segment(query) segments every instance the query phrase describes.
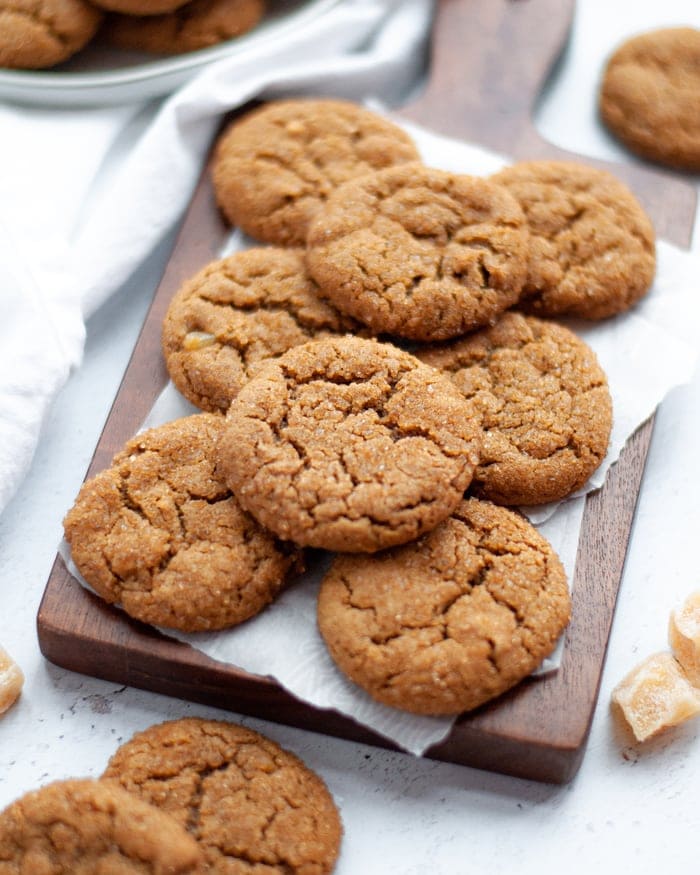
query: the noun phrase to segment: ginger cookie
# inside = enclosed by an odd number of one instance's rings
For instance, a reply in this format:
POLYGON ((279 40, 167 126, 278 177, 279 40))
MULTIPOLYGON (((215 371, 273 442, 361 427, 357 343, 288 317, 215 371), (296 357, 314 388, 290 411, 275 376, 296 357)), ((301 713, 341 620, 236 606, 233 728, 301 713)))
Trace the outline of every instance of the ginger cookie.
POLYGON ((317 287, 306 271, 302 249, 254 248, 239 252, 225 259, 211 263, 185 284, 172 300, 165 318, 163 330, 163 351, 170 376, 180 392, 198 407, 212 411, 226 411, 231 401, 264 360, 281 355, 290 348, 311 340, 356 330, 359 326, 319 297, 317 287))
POLYGON ((106 10, 134 16, 148 16, 169 13, 191 1, 192 0, 90 0, 94 5, 106 10))
POLYGON ((481 432, 477 412, 446 377, 393 345, 352 337, 308 342, 263 365, 259 373, 243 387, 226 414, 227 426, 218 445, 218 470, 244 506, 260 522, 282 537, 303 545, 350 552, 372 552, 417 538, 450 514, 469 485, 476 463, 481 432))
POLYGON ((600 115, 610 131, 632 151, 645 158, 682 170, 700 172, 700 30, 686 27, 657 30, 637 36, 627 41, 611 56, 605 69, 599 97, 600 115))
POLYGON ((653 226, 638 201, 626 186, 609 173, 576 163, 549 161, 534 161, 515 164, 492 177, 494 181, 507 187, 523 207, 530 229, 530 257, 528 274, 520 304, 522 308, 541 316, 567 315, 590 319, 602 319, 628 309, 649 290, 655 273, 655 236, 653 226))
POLYGON ((458 175, 412 163, 368 175, 346 184, 332 196, 309 230, 307 264, 310 272, 325 294, 338 308, 371 327, 374 331, 418 340, 443 340, 484 326, 517 301, 527 272, 528 235, 522 209, 505 189, 481 178, 458 175))
POLYGON ((131 15, 111 15, 103 30, 109 42, 121 49, 145 51, 160 54, 179 54, 210 47, 242 35, 257 25, 265 12, 265 0, 191 0, 168 14, 137 17, 131 15))
POLYGON ((102 13, 85 0, 0 0, 0 67, 35 69, 51 67, 66 60, 78 51, 93 37, 102 20, 102 13))
POLYGON ((371 557, 338 556, 321 584, 318 602, 318 622, 322 636, 341 671, 381 703, 419 714, 456 714, 470 710, 504 692, 532 672, 551 651, 570 618, 570 600, 564 571, 553 549, 526 520, 514 512, 476 499, 464 500, 449 519, 416 542, 371 557))
POLYGON ((235 625, 256 614, 276 596, 292 572, 301 566, 298 552, 289 545, 281 544, 244 512, 215 469, 215 446, 224 428, 223 416, 200 414, 171 422, 134 437, 113 459, 112 466, 85 483, 64 522, 65 536, 71 547, 73 561, 89 585, 110 603, 120 603, 129 615, 145 622, 186 631, 213 630, 235 625))
POLYGON ((338 100, 287 100, 268 104, 234 122, 224 134, 217 145, 213 176, 217 201, 227 220, 258 240, 283 245, 304 246, 309 223, 332 192, 341 184, 372 171, 420 158, 409 135, 384 118, 356 104, 338 100))
POLYGON ((70 780, 52 783, 22 797, 0 813, 0 872, 6 875, 92 875, 112 873, 122 875, 193 875, 204 871, 201 851, 196 842, 174 818, 111 783, 88 780, 70 780))
POLYGON ((417 351, 416 357, 450 375, 455 385, 482 415, 483 438, 480 459, 471 488, 473 494, 504 505, 533 505, 559 500, 582 486, 601 463, 607 450, 612 423, 612 405, 606 377, 590 347, 564 326, 509 311, 492 327, 453 342, 417 351))
POLYGON ((233 723, 187 718, 152 726, 121 746, 110 760, 102 779, 119 782, 121 787, 162 810, 186 827, 199 843, 206 861, 205 871, 217 874, 260 872, 283 875, 323 875, 332 871, 338 854, 343 829, 335 804, 323 781, 298 758, 256 732, 233 723))

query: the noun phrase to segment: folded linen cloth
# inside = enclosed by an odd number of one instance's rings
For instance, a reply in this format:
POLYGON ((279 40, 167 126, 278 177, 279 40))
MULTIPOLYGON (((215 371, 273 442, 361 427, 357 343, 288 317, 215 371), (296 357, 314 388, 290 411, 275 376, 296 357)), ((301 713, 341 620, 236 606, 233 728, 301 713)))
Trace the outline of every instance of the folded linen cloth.
POLYGON ((285 37, 285 43, 259 44, 253 53, 226 58, 207 68, 165 102, 85 110, 35 109, 0 104, 2 174, 0 178, 0 403, 0 513, 13 494, 30 464, 46 410, 81 356, 85 335, 84 320, 120 288, 175 223, 188 201, 199 174, 206 150, 223 113, 253 98, 313 93, 360 99, 372 96, 391 103, 403 95, 418 78, 433 0, 343 0, 285 37))

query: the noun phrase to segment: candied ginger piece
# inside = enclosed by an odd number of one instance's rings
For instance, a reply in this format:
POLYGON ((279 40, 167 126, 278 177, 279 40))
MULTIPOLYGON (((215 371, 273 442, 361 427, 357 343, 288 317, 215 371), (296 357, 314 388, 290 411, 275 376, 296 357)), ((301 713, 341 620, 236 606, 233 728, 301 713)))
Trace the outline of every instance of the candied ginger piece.
POLYGON ((700 693, 690 684, 678 663, 670 653, 662 652, 650 656, 629 673, 612 692, 612 701, 618 705, 638 741, 642 741, 669 727, 674 726, 700 713, 700 693))
POLYGON ((187 351, 195 351, 214 344, 216 339, 214 335, 210 333, 201 331, 191 331, 184 337, 183 346, 187 351))
POLYGON ((23 685, 24 679, 23 673, 5 650, 0 645, 0 716, 11 707, 19 696, 23 685))
POLYGON ((670 617, 669 626, 669 642, 676 658, 683 668, 692 684, 700 688, 700 591, 696 591, 689 596, 680 608, 673 611, 670 617))

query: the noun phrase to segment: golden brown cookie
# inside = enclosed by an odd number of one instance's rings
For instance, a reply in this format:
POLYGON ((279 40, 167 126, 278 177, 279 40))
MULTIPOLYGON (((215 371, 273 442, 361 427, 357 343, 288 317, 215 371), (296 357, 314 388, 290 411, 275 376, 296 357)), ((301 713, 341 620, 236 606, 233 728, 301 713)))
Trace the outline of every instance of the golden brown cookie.
POLYGON ((192 0, 171 13, 149 16, 148 18, 114 14, 108 18, 103 31, 108 41, 120 48, 144 51, 160 54, 178 54, 210 47, 242 35, 257 25, 266 10, 264 0, 192 0))
POLYGON ((685 27, 657 30, 634 37, 618 48, 608 61, 601 86, 599 105, 601 116, 608 128, 632 151, 648 159, 680 169, 700 172, 700 30, 685 27))
POLYGON ((344 182, 372 171, 419 158, 415 145, 406 133, 386 119, 355 104, 337 100, 287 100, 268 104, 233 123, 218 142, 213 172, 213 178, 218 204, 229 222, 257 239, 282 245, 304 245, 310 221, 332 192, 344 182))
POLYGON ((295 756, 252 730, 230 723, 188 718, 153 726, 120 747, 110 761, 103 776, 162 810, 188 828, 198 841, 206 859, 206 871, 223 875, 244 875, 252 872, 268 875, 323 875, 334 869, 343 830, 335 804, 323 781, 295 756))
POLYGON ((418 358, 450 375, 457 388, 481 412, 484 434, 479 462, 470 492, 499 504, 514 505, 541 504, 561 499, 582 486, 605 457, 612 424, 612 405, 607 381, 593 351, 571 331, 558 324, 511 312, 504 314, 494 326, 448 344, 437 345, 415 352, 418 358))
POLYGON ((218 447, 219 470, 246 509, 272 531, 299 544, 351 552, 371 552, 414 539, 450 514, 469 484, 478 459, 480 428, 475 410, 446 377, 392 345, 351 337, 308 342, 263 365, 258 375, 243 387, 227 413, 227 426, 218 447))
POLYGON ((308 238, 307 267, 324 293, 338 308, 371 327, 375 331, 420 340, 443 340, 485 325, 518 300, 527 270, 527 232, 521 208, 506 190, 488 181, 406 163, 350 182, 337 191, 311 225, 308 238))
POLYGON ((609 173, 576 163, 549 161, 533 161, 516 164, 491 178, 508 188, 524 209, 530 229, 530 257, 528 274, 521 301, 522 307, 540 316, 568 315, 591 319, 602 319, 628 309, 649 290, 655 271, 655 235, 651 222, 637 200, 627 187, 609 173))
POLYGON ((163 349, 169 373, 177 388, 196 406, 211 411, 226 411, 231 401, 264 360, 279 356, 290 348, 310 340, 357 330, 358 324, 318 297, 318 288, 306 271, 302 249, 251 248, 210 264, 184 285, 172 300, 165 318, 163 330, 163 349))
POLYGON ((108 875, 192 875, 203 872, 201 851, 196 842, 174 818, 111 783, 86 780, 71 780, 53 783, 25 795, 0 813, 0 872, 4 875, 108 875))
POLYGON ((90 0, 94 5, 106 10, 134 16, 147 16, 165 14, 173 11, 191 1, 192 0, 90 0))
POLYGON ((171 422, 134 437, 113 459, 112 466, 86 482, 63 524, 75 564, 89 585, 110 603, 120 603, 128 614, 147 623, 188 631, 214 630, 237 624, 256 614, 276 596, 301 561, 297 550, 279 542, 244 512, 215 469, 215 446, 223 430, 224 418, 213 414, 200 414, 171 422))
POLYGON ((51 67, 67 59, 83 47, 94 35, 102 19, 102 13, 84 0, 0 0, 0 67, 35 69, 51 67))
POLYGON ((464 500, 449 519, 416 542, 371 557, 338 556, 321 584, 318 603, 318 626, 339 669, 377 700, 388 705, 421 714, 457 714, 476 707, 507 690, 532 672, 551 651, 569 620, 570 600, 563 568, 548 542, 522 517, 507 509, 474 499, 464 500))

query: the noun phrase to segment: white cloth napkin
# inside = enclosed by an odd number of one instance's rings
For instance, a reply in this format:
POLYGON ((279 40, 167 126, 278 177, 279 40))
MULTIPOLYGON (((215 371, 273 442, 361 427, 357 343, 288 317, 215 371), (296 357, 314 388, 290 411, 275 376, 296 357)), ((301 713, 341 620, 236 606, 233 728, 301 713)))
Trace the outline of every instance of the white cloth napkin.
POLYGON ((307 93, 396 101, 418 77, 433 0, 344 0, 285 38, 285 44, 259 45, 254 53, 222 60, 210 66, 165 102, 85 110, 35 109, 0 104, 0 295, 0 512, 6 505, 29 466, 45 412, 73 366, 80 361, 85 334, 84 320, 119 289, 178 219, 196 183, 209 142, 223 113, 257 96, 271 97, 307 93))

